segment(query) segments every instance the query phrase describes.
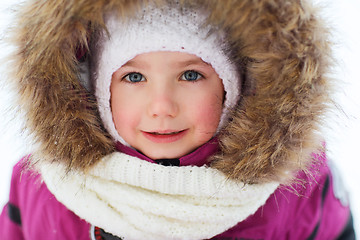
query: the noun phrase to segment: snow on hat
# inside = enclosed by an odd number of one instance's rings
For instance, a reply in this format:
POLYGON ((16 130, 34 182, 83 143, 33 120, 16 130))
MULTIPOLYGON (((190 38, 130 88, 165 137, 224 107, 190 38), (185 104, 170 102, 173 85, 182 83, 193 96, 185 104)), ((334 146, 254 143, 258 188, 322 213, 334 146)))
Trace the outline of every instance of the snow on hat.
POLYGON ((211 26, 205 24, 207 16, 204 12, 167 6, 160 8, 150 5, 133 19, 122 22, 114 14, 107 16, 106 23, 108 33, 104 31, 96 42, 92 47, 94 53, 93 70, 93 81, 95 84, 95 94, 97 99, 100 115, 105 127, 108 131, 115 141, 128 145, 118 133, 116 129, 113 121, 110 103, 110 88, 112 76, 115 71, 139 54, 160 51, 173 51, 187 53, 195 55, 199 57, 205 62, 210 64, 215 70, 222 80, 226 94, 226 98, 224 102, 224 107, 218 130, 222 128, 227 119, 228 113, 236 104, 240 95, 240 77, 234 64, 231 63, 229 57, 225 54, 226 44, 223 32, 214 30, 211 26))

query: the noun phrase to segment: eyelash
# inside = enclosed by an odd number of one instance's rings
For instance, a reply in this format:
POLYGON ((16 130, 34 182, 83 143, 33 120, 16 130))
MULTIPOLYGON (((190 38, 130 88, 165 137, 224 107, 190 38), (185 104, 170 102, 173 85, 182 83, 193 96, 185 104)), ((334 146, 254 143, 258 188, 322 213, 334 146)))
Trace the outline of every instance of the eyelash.
POLYGON ((123 78, 122 76, 122 80, 127 82, 130 83, 139 83, 144 81, 142 80, 146 78, 143 76, 144 75, 138 72, 133 72, 126 74, 123 78), (141 80, 137 81, 133 81, 128 78, 132 75, 135 74, 141 75, 141 80))
POLYGON ((181 76, 180 79, 186 81, 192 82, 196 82, 202 79, 204 79, 204 75, 203 75, 197 71, 193 70, 189 70, 185 71, 181 76), (197 79, 193 80, 191 80, 183 79, 183 76, 184 78, 186 73, 196 73, 197 75, 197 79))
MULTIPOLYGON (((187 70, 181 74, 180 79, 181 80, 189 82, 196 82, 200 80, 205 78, 204 75, 195 70, 187 70), (188 73, 195 73, 196 75, 196 79, 192 80, 187 80, 184 75, 188 73)), ((143 81, 147 79, 141 73, 137 72, 133 72, 126 74, 123 78, 122 76, 122 80, 132 84, 143 82, 143 81), (141 79, 137 81, 134 81, 130 80, 130 76, 136 74, 141 75, 141 79)))

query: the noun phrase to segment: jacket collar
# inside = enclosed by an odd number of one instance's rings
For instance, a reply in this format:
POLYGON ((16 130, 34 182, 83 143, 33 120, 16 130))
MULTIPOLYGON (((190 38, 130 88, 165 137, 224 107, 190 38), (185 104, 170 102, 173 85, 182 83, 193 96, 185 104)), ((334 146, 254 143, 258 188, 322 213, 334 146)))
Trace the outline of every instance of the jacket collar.
POLYGON ((117 142, 116 147, 118 151, 134 157, 136 157, 149 162, 154 163, 159 163, 163 165, 170 165, 187 166, 191 165, 192 166, 201 166, 209 164, 209 157, 215 154, 219 149, 218 139, 215 137, 209 141, 192 152, 180 158, 176 161, 178 159, 170 159, 154 160, 150 158, 139 152, 133 148, 126 146, 119 142, 117 142))

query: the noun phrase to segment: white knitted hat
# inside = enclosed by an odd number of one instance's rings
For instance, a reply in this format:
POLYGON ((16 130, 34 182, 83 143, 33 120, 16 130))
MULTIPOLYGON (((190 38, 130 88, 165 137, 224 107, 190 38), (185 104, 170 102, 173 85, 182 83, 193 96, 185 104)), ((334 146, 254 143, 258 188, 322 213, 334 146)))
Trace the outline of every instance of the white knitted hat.
POLYGON ((150 4, 134 18, 127 21, 119 22, 120 21, 115 14, 109 15, 106 20, 106 24, 109 35, 104 31, 97 41, 92 47, 94 53, 93 72, 94 73, 95 93, 97 100, 100 114, 105 127, 111 135, 113 139, 122 143, 128 145, 117 132, 113 121, 110 103, 110 86, 113 73, 130 60, 139 54, 158 51, 172 51, 188 53, 198 56, 205 62, 210 63, 222 80, 226 94, 222 116, 219 125, 218 132, 227 120, 229 110, 234 107, 238 100, 240 95, 240 82, 239 75, 236 68, 230 61, 224 52, 226 45, 223 32, 214 30, 211 26, 204 24, 208 15, 203 12, 183 9, 176 5, 172 7, 168 6, 158 8, 150 4))

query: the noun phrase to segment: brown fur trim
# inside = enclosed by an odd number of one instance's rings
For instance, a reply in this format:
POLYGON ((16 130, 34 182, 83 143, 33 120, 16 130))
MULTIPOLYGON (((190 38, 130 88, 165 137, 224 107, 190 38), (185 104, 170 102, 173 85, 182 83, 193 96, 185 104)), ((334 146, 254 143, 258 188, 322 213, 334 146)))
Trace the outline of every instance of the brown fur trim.
POLYGON ((270 181, 283 181, 292 176, 295 171, 306 168, 311 159, 310 153, 320 147, 316 132, 329 100, 329 84, 324 74, 328 66, 329 45, 325 38, 327 32, 316 20, 313 9, 302 1, 285 2, 281 1, 242 1, 242 4, 229 9, 223 28, 228 29, 233 35, 229 34, 230 41, 240 50, 237 56, 249 58, 246 67, 247 72, 255 79, 256 95, 243 97, 242 107, 236 110, 234 120, 229 125, 221 138, 223 150, 222 154, 216 157, 212 166, 224 172, 232 178, 251 183, 270 181), (244 15, 240 21, 238 15, 244 15))
MULTIPOLYGON (((232 59, 247 76, 248 82, 242 85, 254 87, 250 94, 243 94, 242 100, 234 111, 232 119, 220 136, 222 150, 213 160, 211 166, 222 171, 231 178, 248 183, 260 183, 274 180, 283 182, 290 179, 293 172, 305 168, 310 160, 310 153, 318 148, 316 134, 320 122, 329 100, 329 81, 325 76, 329 62, 329 45, 326 38, 327 31, 316 17, 316 11, 306 1, 258 0, 200 0, 196 1, 182 0, 185 5, 206 8, 211 12, 209 21, 215 26, 225 30, 230 46, 229 53, 232 59)), ((37 159, 65 162, 68 167, 86 170, 101 158, 114 150, 113 144, 108 134, 102 127, 93 93, 88 93, 79 82, 78 64, 75 51, 81 46, 87 48, 93 34, 104 28, 104 14, 110 11, 117 11, 120 17, 124 19, 140 9, 142 3, 148 1, 106 0, 30 0, 19 13, 16 32, 14 34, 14 42, 18 50, 14 58, 16 63, 13 78, 16 82, 21 104, 27 113, 27 126, 33 134, 40 147, 36 153, 37 159)), ((158 0, 157 5, 165 2, 158 0)))

